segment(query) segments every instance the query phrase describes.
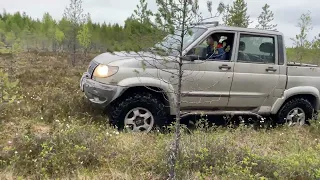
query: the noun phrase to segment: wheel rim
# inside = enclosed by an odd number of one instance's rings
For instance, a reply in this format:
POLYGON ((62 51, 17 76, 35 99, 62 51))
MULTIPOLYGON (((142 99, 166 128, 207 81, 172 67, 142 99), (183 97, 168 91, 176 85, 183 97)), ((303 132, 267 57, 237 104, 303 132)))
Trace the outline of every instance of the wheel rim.
POLYGON ((305 124, 306 118, 304 110, 300 108, 295 108, 291 110, 288 114, 286 118, 286 120, 288 124, 288 126, 300 125, 300 126, 305 124))
POLYGON ((154 118, 152 114, 149 110, 146 109, 141 107, 138 107, 131 110, 126 114, 124 122, 125 127, 126 127, 130 129, 134 132, 150 132, 152 129, 154 125, 154 118))

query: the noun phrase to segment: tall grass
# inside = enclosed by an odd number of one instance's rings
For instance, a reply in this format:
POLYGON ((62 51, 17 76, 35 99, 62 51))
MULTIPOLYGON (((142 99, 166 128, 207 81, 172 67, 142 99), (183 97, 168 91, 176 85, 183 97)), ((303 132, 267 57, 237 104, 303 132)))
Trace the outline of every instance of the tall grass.
MULTIPOLYGON (((165 179, 167 170, 168 147, 172 138, 172 134, 155 132, 148 134, 135 134, 128 132, 119 132, 108 125, 107 119, 101 111, 93 108, 87 103, 79 89, 79 81, 81 73, 86 69, 88 62, 72 67, 67 66, 66 57, 48 55, 36 56, 32 54, 21 54, 15 66, 14 77, 20 79, 21 94, 24 98, 20 102, 6 107, 5 111, 1 112, 0 166, 1 168, 0 179, 44 179, 48 178, 61 179, 165 179)), ((242 126, 235 129, 220 127, 205 127, 199 126, 196 130, 190 131, 184 130, 182 137, 178 166, 178 179, 185 179, 320 179, 320 122, 312 122, 311 126, 299 128, 280 128, 268 130, 255 130, 242 126)))

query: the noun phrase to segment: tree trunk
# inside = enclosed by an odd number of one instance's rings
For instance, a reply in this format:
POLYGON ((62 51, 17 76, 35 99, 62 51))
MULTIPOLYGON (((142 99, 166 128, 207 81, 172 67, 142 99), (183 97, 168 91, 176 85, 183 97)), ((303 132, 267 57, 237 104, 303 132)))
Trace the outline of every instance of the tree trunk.
MULTIPOLYGON (((181 105, 181 96, 182 82, 183 72, 182 70, 183 62, 181 58, 179 58, 178 77, 177 101, 176 104, 176 116, 175 133, 175 137, 174 141, 170 155, 169 164, 170 168, 169 175, 169 179, 176 179, 176 173, 175 171, 177 159, 178 159, 181 134, 180 128, 181 112, 180 113, 181 105)), ((185 28, 187 13, 186 15, 187 7, 187 0, 184 0, 183 3, 182 25, 182 31, 180 36, 181 40, 180 49, 179 55, 182 56, 183 48, 184 34, 186 30, 185 28)))
POLYGON ((76 46, 74 42, 73 46, 73 50, 72 48, 73 53, 71 54, 73 54, 72 61, 72 65, 75 66, 76 58, 76 46))
POLYGON ((182 78, 182 60, 180 60, 179 67, 179 72, 178 79, 179 77, 178 84, 177 94, 176 111, 176 116, 175 133, 175 137, 173 143, 171 147, 169 161, 170 170, 169 175, 169 179, 175 179, 175 168, 178 154, 180 142, 181 135, 180 126, 181 115, 180 111, 181 103, 181 96, 182 78))
POLYGON ((88 50, 88 48, 85 48, 84 51, 84 55, 83 64, 86 60, 88 50))
POLYGON ((72 60, 72 65, 75 66, 76 60, 76 47, 77 35, 77 31, 75 25, 72 26, 74 26, 73 29, 73 37, 72 42, 73 40, 72 45, 72 51, 73 55, 72 60))

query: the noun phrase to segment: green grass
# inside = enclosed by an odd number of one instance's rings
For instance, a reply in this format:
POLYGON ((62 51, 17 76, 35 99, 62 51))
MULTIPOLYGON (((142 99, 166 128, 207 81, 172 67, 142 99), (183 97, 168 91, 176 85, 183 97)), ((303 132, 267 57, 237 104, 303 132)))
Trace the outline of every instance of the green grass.
MULTIPOLYGON (((94 109, 87 103, 79 89, 79 80, 82 73, 87 68, 88 60, 75 67, 69 67, 65 56, 46 55, 36 56, 32 54, 20 54, 17 59, 12 77, 20 80, 20 94, 24 97, 19 103, 8 106, 0 115, 1 122, 0 157, 0 179, 44 179, 48 178, 61 179, 166 179, 168 152, 169 146, 173 138, 171 133, 162 134, 156 131, 150 134, 135 134, 123 132, 119 133, 108 125, 107 120, 101 111, 94 109)), ((320 179, 320 122, 312 122, 312 126, 300 128, 278 128, 270 130, 255 130, 241 126, 236 129, 218 127, 206 129, 200 127, 190 133, 183 133, 178 165, 178 179, 312 179, 320 179)), ((0 67, 9 62, 2 57, 0 67)))

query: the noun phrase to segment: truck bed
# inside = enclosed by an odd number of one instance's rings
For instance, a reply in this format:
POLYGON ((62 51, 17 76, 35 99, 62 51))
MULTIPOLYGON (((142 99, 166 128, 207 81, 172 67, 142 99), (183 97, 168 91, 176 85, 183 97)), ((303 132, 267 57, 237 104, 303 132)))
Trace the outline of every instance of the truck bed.
POLYGON ((319 91, 320 89, 320 67, 316 65, 309 64, 295 63, 288 63, 287 66, 287 75, 288 79, 286 89, 298 86, 311 86, 316 87, 319 91))

